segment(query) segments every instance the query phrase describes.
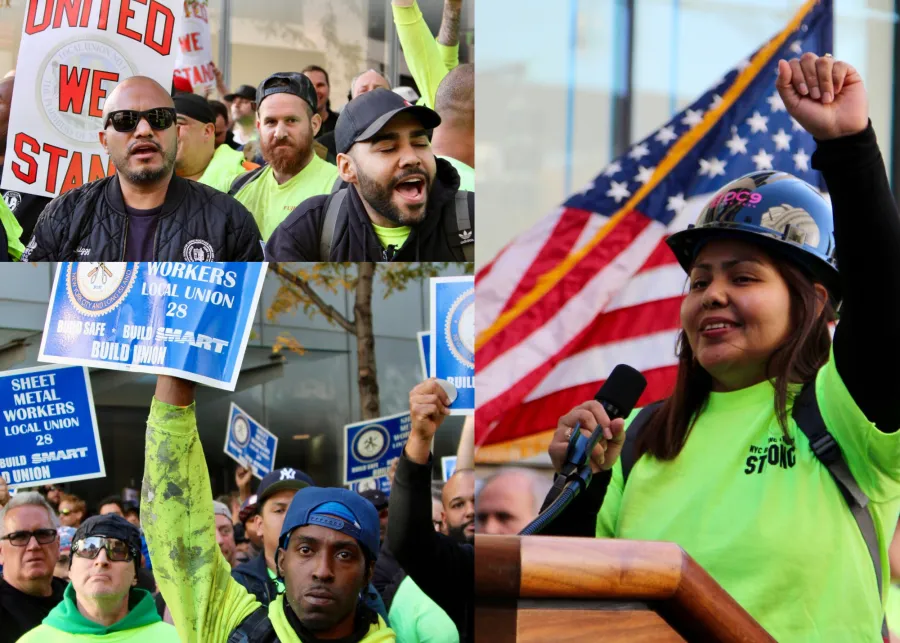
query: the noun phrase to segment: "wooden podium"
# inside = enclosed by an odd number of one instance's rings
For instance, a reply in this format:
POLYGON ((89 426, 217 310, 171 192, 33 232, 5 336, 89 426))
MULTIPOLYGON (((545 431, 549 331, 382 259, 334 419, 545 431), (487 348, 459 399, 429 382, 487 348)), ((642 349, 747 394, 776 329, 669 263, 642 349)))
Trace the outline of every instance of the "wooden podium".
POLYGON ((476 640, 480 643, 595 642, 663 643, 674 642, 774 642, 773 638, 687 554, 674 543, 536 536, 529 537, 477 535, 475 542, 476 640))

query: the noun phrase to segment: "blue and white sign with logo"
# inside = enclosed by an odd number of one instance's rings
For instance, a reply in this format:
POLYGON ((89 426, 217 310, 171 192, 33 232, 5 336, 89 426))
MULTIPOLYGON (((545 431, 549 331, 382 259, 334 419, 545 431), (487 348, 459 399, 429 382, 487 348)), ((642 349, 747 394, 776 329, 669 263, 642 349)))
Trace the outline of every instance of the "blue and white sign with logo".
POLYGON ((105 477, 105 471, 87 367, 74 366, 42 366, 0 373, 0 474, 13 488, 105 477))
POLYGON ((39 356, 39 361, 176 376, 230 391, 234 390, 265 277, 267 263, 119 263, 83 262, 59 264, 53 288, 39 356))
POLYGON ((424 380, 430 378, 431 340, 431 333, 427 331, 421 331, 417 333, 417 341, 419 353, 420 363, 422 371, 422 379, 424 380))
POLYGON ((349 483, 348 485, 351 490, 359 493, 376 488, 389 497, 391 485, 389 476, 385 475, 374 478, 369 478, 349 483))
POLYGON ((249 467, 254 475, 258 478, 262 478, 274 469, 278 438, 266 429, 239 407, 231 402, 224 452, 242 466, 249 467))
POLYGON ((431 377, 449 381, 458 390, 458 397, 451 405, 451 415, 472 415, 475 408, 475 387, 474 383, 475 367, 475 291, 474 276, 434 278, 430 279, 431 297, 431 354, 430 361, 431 377))
POLYGON ((441 458, 442 476, 443 481, 446 482, 453 475, 456 470, 457 462, 457 456, 445 456, 441 458))
POLYGON ((388 475, 391 461, 400 456, 410 434, 410 412, 404 413, 346 425, 344 429, 345 434, 344 483, 348 484, 356 481, 388 475))

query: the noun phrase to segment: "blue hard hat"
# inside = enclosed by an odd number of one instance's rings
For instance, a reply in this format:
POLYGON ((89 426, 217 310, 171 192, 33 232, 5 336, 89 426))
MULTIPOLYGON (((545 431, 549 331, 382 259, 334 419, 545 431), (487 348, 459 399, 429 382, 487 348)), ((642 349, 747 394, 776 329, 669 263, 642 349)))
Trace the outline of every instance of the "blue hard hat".
POLYGON ((695 224, 670 236, 667 242, 682 267, 687 273, 704 243, 714 239, 735 238, 759 245, 777 258, 788 260, 798 266, 814 281, 823 283, 836 303, 840 301, 840 287, 835 256, 834 223, 830 205, 811 185, 800 179, 784 172, 762 171, 746 175, 726 185, 716 193, 703 209, 695 224))

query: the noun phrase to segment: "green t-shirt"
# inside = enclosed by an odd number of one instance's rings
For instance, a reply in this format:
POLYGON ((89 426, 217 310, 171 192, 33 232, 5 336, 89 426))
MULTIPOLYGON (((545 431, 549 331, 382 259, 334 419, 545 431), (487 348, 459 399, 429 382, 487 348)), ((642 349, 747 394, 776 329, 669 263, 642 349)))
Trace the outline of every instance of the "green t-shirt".
POLYGON ((301 203, 307 199, 318 195, 329 194, 338 177, 337 167, 323 160, 314 154, 309 164, 298 174, 280 186, 276 181, 271 167, 267 166, 261 174, 241 188, 235 198, 245 206, 253 215, 259 228, 263 241, 267 240, 272 233, 285 218, 301 203))
POLYGON ((20 240, 23 230, 15 216, 1 197, 0 199, 0 224, 4 228, 7 238, 7 246, 6 251, 13 260, 18 261, 24 251, 24 247, 20 240))
POLYGON ((900 637, 900 584, 895 583, 889 586, 886 603, 886 614, 888 626, 892 633, 900 637))
POLYGON ((403 246, 411 231, 410 226, 400 226, 391 228, 378 226, 372 223, 373 228, 379 240, 385 249, 391 244, 398 250, 403 246))
POLYGON ((446 156, 436 156, 445 160, 452 165, 459 175, 460 179, 460 184, 459 189, 470 192, 475 192, 475 169, 454 158, 446 156))
POLYGON ((391 628, 395 633, 399 642, 406 643, 459 643, 459 633, 454 623, 444 611, 416 585, 412 578, 407 576, 400 584, 392 602, 389 617, 391 628))
MULTIPOLYGON (((597 521, 597 537, 677 542, 780 643, 835 641, 880 641, 882 610, 871 559, 852 514, 825 466, 813 455, 809 443, 789 414, 789 433, 797 446, 786 445, 774 412, 772 385, 767 382, 730 393, 712 393, 678 458, 667 463, 643 456, 633 467, 624 494, 621 464, 617 463, 597 521)), ((861 490, 867 494, 878 531, 884 579, 889 579, 887 550, 900 514, 900 433, 880 433, 856 405, 836 370, 833 355, 816 377, 816 395, 825 424, 837 442, 861 490)))
POLYGON ((216 150, 210 162, 198 182, 227 193, 235 178, 247 171, 243 166, 244 158, 242 152, 233 149, 226 145, 220 145, 216 150))

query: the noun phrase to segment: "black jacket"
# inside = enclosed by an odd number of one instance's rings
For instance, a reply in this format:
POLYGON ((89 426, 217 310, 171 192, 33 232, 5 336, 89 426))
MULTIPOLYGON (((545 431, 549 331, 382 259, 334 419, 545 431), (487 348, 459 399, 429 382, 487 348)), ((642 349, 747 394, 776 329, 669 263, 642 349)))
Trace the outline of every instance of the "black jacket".
POLYGON ((276 584, 269 576, 265 557, 262 553, 251 560, 232 569, 232 577, 257 599, 264 606, 268 606, 270 602, 276 598, 277 594, 276 584))
POLYGON ((435 531, 432 521, 431 482, 432 464, 420 465, 409 460, 404 452, 400 458, 391 489, 387 540, 398 562, 424 593, 437 603, 456 624, 462 643, 474 643, 474 599, 473 595, 475 551, 473 545, 463 544, 435 531))
MULTIPOLYGON (((341 217, 347 224, 338 226, 332 241, 332 250, 329 257, 320 257, 320 244, 327 203, 333 196, 329 195, 316 196, 302 202, 274 231, 266 244, 266 258, 270 261, 364 261, 379 262, 388 261, 356 188, 351 185, 341 207, 341 217)), ((390 260, 402 262, 425 261, 464 261, 459 256, 459 239, 451 239, 448 230, 457 230, 455 197, 459 189, 459 174, 447 161, 436 157, 437 173, 433 183, 424 220, 412 229, 406 241, 390 260)), ((469 192, 469 205, 470 223, 474 230, 474 195, 469 192)))
MULTIPOLYGON (((247 209, 231 197, 203 184, 172 176, 160 215, 154 242, 154 256, 141 258, 142 261, 263 261, 260 233, 254 219, 247 209)), ((88 184, 57 197, 43 211, 21 261, 124 261, 128 220, 118 176, 114 175, 88 184)))
POLYGON ((24 634, 40 624, 53 608, 62 600, 64 591, 68 583, 54 577, 51 581, 51 597, 34 597, 23 593, 16 589, 0 578, 0 643, 15 643, 24 634))

